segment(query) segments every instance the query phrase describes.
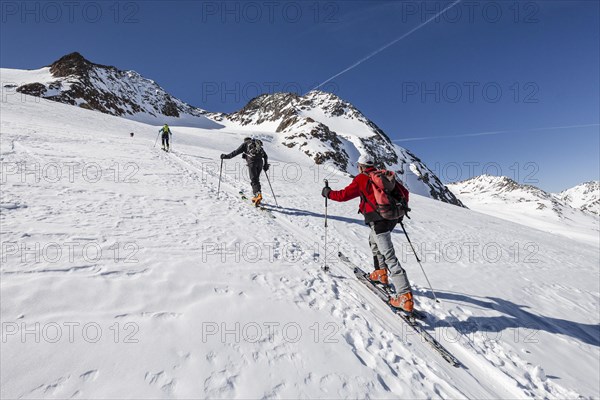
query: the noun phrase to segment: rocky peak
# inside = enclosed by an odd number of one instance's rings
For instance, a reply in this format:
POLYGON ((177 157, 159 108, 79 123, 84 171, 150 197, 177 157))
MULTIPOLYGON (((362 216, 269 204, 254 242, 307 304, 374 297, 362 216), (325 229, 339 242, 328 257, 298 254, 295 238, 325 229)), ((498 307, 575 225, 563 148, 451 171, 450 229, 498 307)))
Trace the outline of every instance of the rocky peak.
POLYGON ((163 117, 179 118, 183 115, 199 118, 192 124, 208 126, 221 126, 205 118, 206 112, 173 97, 153 81, 145 78, 133 71, 122 71, 115 67, 98 64, 89 61, 78 52, 73 52, 62 57, 47 67, 38 71, 34 75, 36 80, 24 83, 15 90, 18 92, 49 99, 55 101, 118 116, 123 116, 138 120, 162 122, 163 117))
POLYGON ((253 99, 239 111, 227 115, 226 119, 236 124, 261 126, 265 130, 273 130, 278 134, 283 145, 303 152, 317 164, 332 163, 341 170, 353 174, 357 173, 356 159, 358 154, 369 154, 376 160, 378 167, 393 170, 410 182, 411 190, 429 197, 460 206, 464 206, 419 159, 406 150, 393 144, 387 135, 375 124, 350 103, 331 93, 314 90, 302 96, 292 93, 282 93, 264 94, 253 99))
POLYGON ((469 179, 454 183, 452 184, 473 190, 477 190, 491 192, 508 192, 521 191, 533 194, 538 197, 545 198, 551 197, 550 194, 532 185, 525 184, 521 184, 510 178, 505 176, 497 176, 484 174, 484 175, 477 176, 469 179))
MULTIPOLYGON (((289 117, 300 114, 301 112, 318 108, 326 115, 330 117, 339 117, 343 116, 350 119, 354 118, 366 123, 369 122, 353 105, 343 100, 334 94, 315 90, 314 90, 301 97, 294 93, 282 92, 261 95, 249 101, 247 105, 238 111, 228 115, 229 119, 238 121, 245 125, 249 123, 261 123, 267 121, 275 121, 285 117, 289 117), (256 117, 259 112, 262 118, 257 120, 249 117, 256 117)), ((384 134, 381 130, 371 123, 376 129, 377 133, 384 134)))
POLYGON ((332 93, 323 92, 318 90, 313 90, 302 97, 302 100, 299 105, 300 108, 307 107, 320 107, 328 116, 337 117, 345 115, 351 118, 356 118, 362 115, 353 105, 343 100, 336 95, 332 93))
POLYGON ((50 71, 54 77, 83 76, 87 75, 94 66, 94 64, 90 62, 77 52, 74 52, 62 57, 50 65, 50 71))
POLYGON ((381 162, 381 166, 397 164, 398 158, 392 143, 384 133, 353 106, 332 93, 314 90, 303 96, 286 92, 261 95, 253 99, 242 109, 227 116, 228 120, 244 125, 260 125, 268 122, 275 123, 275 131, 284 135, 284 145, 301 149, 319 164, 331 159, 341 170, 351 171, 351 161, 345 149, 344 141, 354 141, 361 151, 369 153, 381 162), (320 151, 308 150, 318 142, 325 147, 320 151), (363 134, 357 136, 353 128, 358 128, 363 134), (339 122, 347 124, 340 130, 339 122))
POLYGON ((248 104, 238 111, 228 115, 228 119, 238 122, 243 125, 254 124, 260 124, 266 122, 270 122, 288 118, 293 114, 290 109, 293 105, 297 103, 299 99, 298 94, 283 92, 282 93, 264 94, 250 100, 248 104))
POLYGON ((581 210, 585 212, 600 215, 600 181, 589 181, 558 193, 556 197, 573 207, 581 210))
POLYGON ((513 203, 525 203, 536 204, 538 210, 551 209, 557 216, 563 216, 565 209, 571 208, 555 196, 535 186, 527 184, 521 184, 508 177, 504 176, 481 175, 462 181, 449 184, 448 187, 460 196, 465 196, 469 198, 488 201, 502 201, 508 204, 513 203))
POLYGON ((581 188, 581 189, 583 193, 587 194, 592 193, 597 193, 600 189, 600 181, 589 181, 577 186, 581 188))

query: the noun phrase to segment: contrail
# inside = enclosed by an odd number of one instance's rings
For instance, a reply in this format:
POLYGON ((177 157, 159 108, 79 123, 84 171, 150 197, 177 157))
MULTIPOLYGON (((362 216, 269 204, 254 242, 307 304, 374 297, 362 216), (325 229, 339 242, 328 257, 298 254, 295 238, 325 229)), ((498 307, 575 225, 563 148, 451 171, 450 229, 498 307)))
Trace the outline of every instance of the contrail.
POLYGON ((391 46, 418 30, 450 9, 463 0, 457 0, 449 6, 444 9, 432 17, 416 27, 412 29, 400 37, 392 41, 375 51, 338 73, 326 80, 321 83, 311 90, 315 90, 334 79, 343 74, 353 69, 381 52, 391 46))
POLYGON ((393 142, 418 141, 422 140, 439 139, 482 136, 515 133, 537 131, 555 130, 566 129, 571 129, 591 127, 596 127, 600 126, 600 124, 587 124, 583 125, 559 126, 516 130, 489 131, 483 132, 462 134, 443 136, 438 136, 416 137, 393 140, 393 142))

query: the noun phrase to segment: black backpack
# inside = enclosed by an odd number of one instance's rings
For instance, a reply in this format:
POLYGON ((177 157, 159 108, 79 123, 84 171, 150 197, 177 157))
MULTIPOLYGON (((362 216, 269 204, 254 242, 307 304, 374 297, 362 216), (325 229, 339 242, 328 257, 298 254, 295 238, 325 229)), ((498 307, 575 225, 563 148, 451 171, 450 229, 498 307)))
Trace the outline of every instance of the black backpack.
POLYGON ((261 140, 257 139, 253 139, 247 144, 246 149, 246 155, 249 157, 254 158, 259 157, 262 155, 263 149, 263 144, 261 140))

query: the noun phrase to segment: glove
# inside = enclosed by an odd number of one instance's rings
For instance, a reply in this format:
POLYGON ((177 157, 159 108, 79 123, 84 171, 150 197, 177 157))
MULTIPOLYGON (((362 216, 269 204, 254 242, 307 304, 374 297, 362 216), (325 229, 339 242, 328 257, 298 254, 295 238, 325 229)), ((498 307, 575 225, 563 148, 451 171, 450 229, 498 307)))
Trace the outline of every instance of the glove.
POLYGON ((227 159, 227 155, 225 154, 221 154, 220 157, 222 159, 227 159))
POLYGON ((329 198, 329 195, 331 191, 331 188, 329 187, 324 187, 322 190, 322 196, 326 198, 329 198))
POLYGON ((266 164, 263 166, 263 170, 266 172, 269 170, 270 164, 266 163, 268 164, 266 164))

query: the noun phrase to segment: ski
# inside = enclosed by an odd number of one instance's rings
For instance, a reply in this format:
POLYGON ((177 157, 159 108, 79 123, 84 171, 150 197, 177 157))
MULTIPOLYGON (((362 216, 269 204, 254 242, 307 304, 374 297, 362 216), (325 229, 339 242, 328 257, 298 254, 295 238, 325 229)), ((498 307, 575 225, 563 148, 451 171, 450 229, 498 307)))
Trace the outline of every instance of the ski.
POLYGON ((453 355, 426 330, 417 320, 423 320, 425 315, 418 311, 414 311, 410 315, 389 305, 389 295, 385 289, 376 285, 369 280, 366 273, 356 265, 346 256, 342 252, 338 252, 338 256, 342 262, 352 269, 358 280, 366 286, 383 301, 388 305, 392 312, 397 315, 429 344, 446 361, 453 366, 460 367, 461 365, 458 359, 453 355))
MULTIPOLYGON (((362 282, 384 302, 388 303, 390 294, 385 288, 378 284, 373 282, 369 279, 368 274, 359 268, 354 265, 354 273, 358 280, 362 282)), ((415 319, 422 320, 427 318, 426 314, 425 314, 415 308, 412 313, 407 313, 403 311, 398 309, 392 308, 396 313, 406 316, 411 319, 415 319)), ((346 263, 351 263, 348 259, 346 263)))

